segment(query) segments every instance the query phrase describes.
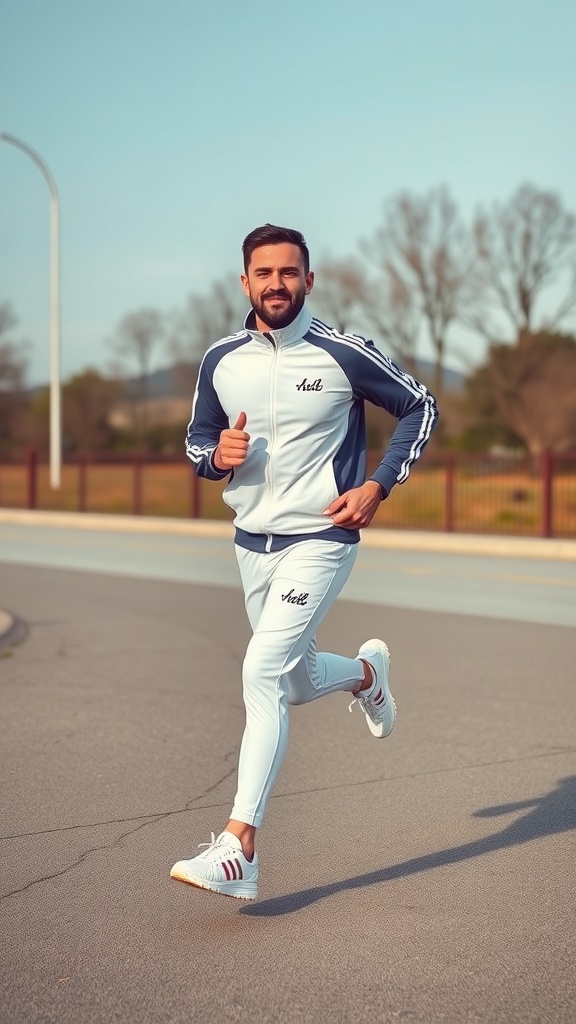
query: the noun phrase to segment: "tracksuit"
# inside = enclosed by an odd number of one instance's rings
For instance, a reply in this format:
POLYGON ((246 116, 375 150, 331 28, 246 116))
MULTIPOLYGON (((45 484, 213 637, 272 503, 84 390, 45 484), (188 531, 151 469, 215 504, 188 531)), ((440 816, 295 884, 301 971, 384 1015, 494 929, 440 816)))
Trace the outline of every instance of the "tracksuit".
POLYGON ((437 419, 436 402, 424 386, 392 363, 370 340, 334 330, 311 316, 306 305, 288 327, 263 333, 256 329, 254 311, 249 312, 243 330, 212 345, 201 362, 185 449, 199 476, 216 480, 230 476, 222 498, 235 511, 235 545, 252 635, 242 667, 246 723, 239 760, 237 793, 231 818, 259 826, 288 741, 288 704, 304 703, 336 690, 357 690, 364 675, 361 660, 316 651, 315 632, 350 575, 356 555, 360 531, 336 526, 323 512, 337 496, 365 482, 366 460, 365 400, 385 409, 399 421, 385 453, 371 478, 379 482, 387 496, 395 484, 404 482, 428 440, 437 419), (246 461, 232 471, 218 471, 212 459, 222 431, 234 425, 240 412, 245 411, 250 439, 246 461))

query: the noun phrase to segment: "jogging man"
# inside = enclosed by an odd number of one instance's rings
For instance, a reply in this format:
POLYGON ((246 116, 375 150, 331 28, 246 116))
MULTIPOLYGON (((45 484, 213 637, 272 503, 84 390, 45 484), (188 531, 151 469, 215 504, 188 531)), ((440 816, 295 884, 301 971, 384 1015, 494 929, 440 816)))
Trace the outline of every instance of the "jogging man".
POLYGON ((350 575, 356 557, 360 535, 395 484, 404 482, 429 438, 437 418, 436 403, 424 386, 400 370, 369 341, 356 335, 342 334, 311 316, 304 301, 314 285, 306 242, 299 231, 267 224, 252 231, 243 242, 244 270, 241 281, 252 308, 240 332, 212 344, 201 363, 185 450, 200 476, 215 480, 229 477, 223 499, 235 512, 235 547, 252 635, 242 668, 246 724, 240 751, 236 799, 226 828, 198 856, 175 863, 170 876, 195 886, 242 899, 257 898, 258 860, 253 843, 285 752, 288 736, 288 705, 305 703, 338 690, 350 692, 365 714, 371 733, 379 739, 388 736, 394 725, 397 710, 388 684, 389 651, 382 639, 367 640, 353 658, 317 652, 314 634, 350 575), (365 400, 385 409, 398 420, 392 439, 372 478, 366 480, 365 400))

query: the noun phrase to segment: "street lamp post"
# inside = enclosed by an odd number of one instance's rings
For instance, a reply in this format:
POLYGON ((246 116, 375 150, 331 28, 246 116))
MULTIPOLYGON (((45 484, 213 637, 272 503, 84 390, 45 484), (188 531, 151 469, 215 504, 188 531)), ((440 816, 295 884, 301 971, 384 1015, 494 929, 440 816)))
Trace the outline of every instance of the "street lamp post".
POLYGON ((36 151, 18 138, 8 133, 0 132, 0 139, 17 147, 29 156, 40 170, 48 185, 50 196, 51 241, 50 274, 50 484, 53 489, 60 488, 62 453, 60 360, 60 294, 59 271, 60 260, 59 243, 59 223, 60 219, 58 194, 55 181, 47 165, 36 151))

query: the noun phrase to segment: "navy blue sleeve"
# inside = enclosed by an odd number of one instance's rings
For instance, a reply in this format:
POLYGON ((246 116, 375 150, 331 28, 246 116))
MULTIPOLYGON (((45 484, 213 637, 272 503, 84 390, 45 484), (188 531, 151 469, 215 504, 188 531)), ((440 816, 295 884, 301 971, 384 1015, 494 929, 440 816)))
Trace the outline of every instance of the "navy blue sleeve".
POLYGON ((367 401, 384 409, 399 421, 386 451, 371 478, 381 484, 387 496, 395 484, 404 482, 408 477, 410 469, 423 450, 438 419, 437 403, 425 386, 400 369, 370 341, 356 335, 344 335, 319 323, 307 336, 310 341, 329 352, 339 364, 349 380, 354 397, 359 401, 367 401))
POLYGON ((405 482, 413 464, 422 452, 438 419, 437 403, 425 386, 403 371, 377 349, 373 342, 362 340, 362 344, 355 351, 352 365, 351 382, 355 396, 383 408, 398 420, 394 433, 380 463, 370 478, 381 484, 387 495, 395 484, 405 482))
POLYGON ((229 427, 229 420, 221 405, 213 384, 213 367, 206 355, 200 367, 192 408, 192 417, 187 429, 185 445, 187 455, 193 463, 198 476, 213 480, 220 480, 229 475, 230 470, 218 470, 213 463, 213 454, 219 442, 221 431, 229 427))

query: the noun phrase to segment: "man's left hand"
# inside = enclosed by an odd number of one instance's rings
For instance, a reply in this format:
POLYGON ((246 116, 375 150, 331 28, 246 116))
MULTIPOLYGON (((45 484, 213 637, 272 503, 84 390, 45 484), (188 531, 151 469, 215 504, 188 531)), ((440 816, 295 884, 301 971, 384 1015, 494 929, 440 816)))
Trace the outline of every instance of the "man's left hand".
POLYGON ((333 524, 348 529, 358 529, 368 526, 375 514, 382 499, 382 491, 380 485, 375 480, 369 480, 359 487, 349 490, 335 499, 324 511, 323 515, 332 516, 333 524))

